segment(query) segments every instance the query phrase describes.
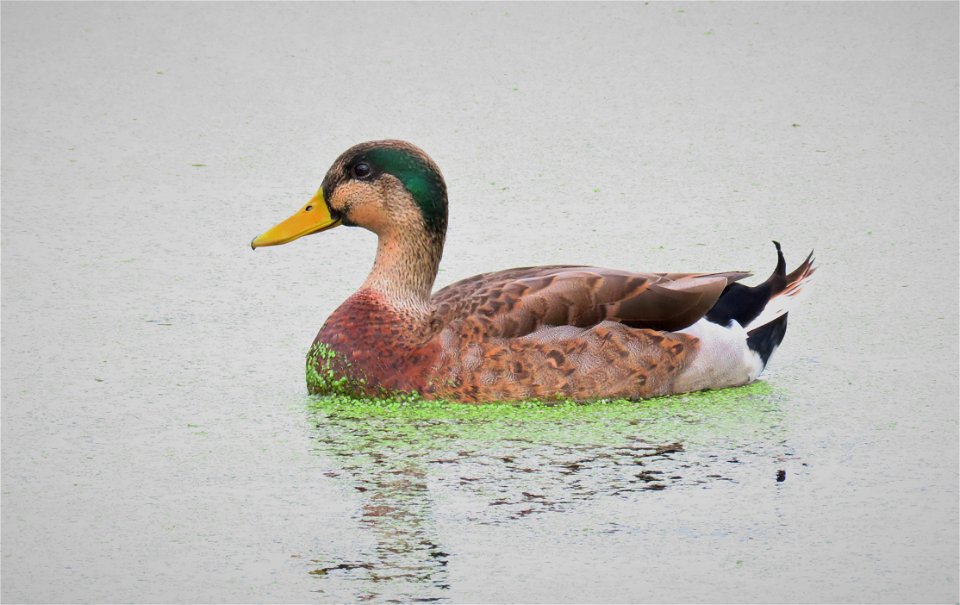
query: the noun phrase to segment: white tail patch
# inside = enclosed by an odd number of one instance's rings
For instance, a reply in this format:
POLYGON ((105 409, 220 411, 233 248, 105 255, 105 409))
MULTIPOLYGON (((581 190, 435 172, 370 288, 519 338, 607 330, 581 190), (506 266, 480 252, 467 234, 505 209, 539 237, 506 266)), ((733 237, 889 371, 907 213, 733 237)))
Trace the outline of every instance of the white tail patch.
POLYGON ((750 332, 777 319, 792 310, 798 301, 802 299, 807 287, 812 283, 812 277, 816 269, 811 261, 797 278, 787 284, 784 290, 771 298, 758 316, 745 327, 746 332, 750 332))
POLYGON ((764 367, 759 355, 747 347, 747 331, 734 319, 725 327, 702 318, 689 327, 679 331, 696 337, 700 340, 699 350, 693 360, 677 377, 674 384, 674 392, 683 392, 722 388, 746 384, 755 380, 764 367))

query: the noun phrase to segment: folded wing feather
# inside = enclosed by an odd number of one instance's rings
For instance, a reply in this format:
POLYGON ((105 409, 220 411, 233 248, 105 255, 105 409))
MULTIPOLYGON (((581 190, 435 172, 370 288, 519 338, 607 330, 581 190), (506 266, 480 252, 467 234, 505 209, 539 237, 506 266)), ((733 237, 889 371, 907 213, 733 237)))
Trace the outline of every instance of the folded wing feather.
POLYGON ((700 274, 665 273, 637 273, 592 267, 559 266, 508 270, 479 276, 455 283, 437 292, 433 298, 439 317, 444 324, 468 317, 479 319, 486 325, 490 336, 520 337, 547 326, 589 327, 606 320, 619 322, 631 327, 664 330, 677 330, 693 324, 711 308, 727 285, 750 274, 743 272, 700 274))

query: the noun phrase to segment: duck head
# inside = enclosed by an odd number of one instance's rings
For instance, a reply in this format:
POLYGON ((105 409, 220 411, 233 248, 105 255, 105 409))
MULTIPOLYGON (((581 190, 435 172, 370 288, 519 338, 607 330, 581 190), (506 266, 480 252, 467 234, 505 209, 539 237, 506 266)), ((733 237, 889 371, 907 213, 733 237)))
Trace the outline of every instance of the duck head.
POLYGON ((384 140, 364 143, 352 147, 338 157, 325 176, 316 195, 295 214, 253 239, 252 248, 284 244, 310 234, 317 233, 342 225, 363 227, 384 238, 416 234, 442 246, 447 224, 447 201, 446 186, 438 167, 421 149, 407 142, 396 140, 384 140))

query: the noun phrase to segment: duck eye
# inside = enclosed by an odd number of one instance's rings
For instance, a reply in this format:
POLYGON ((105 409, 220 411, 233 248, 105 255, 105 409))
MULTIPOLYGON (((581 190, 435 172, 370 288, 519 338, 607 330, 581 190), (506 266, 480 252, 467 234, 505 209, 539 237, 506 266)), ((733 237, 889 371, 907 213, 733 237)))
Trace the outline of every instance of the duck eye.
POLYGON ((353 176, 361 179, 369 176, 372 172, 370 165, 364 162, 361 162, 353 166, 352 172, 353 176))

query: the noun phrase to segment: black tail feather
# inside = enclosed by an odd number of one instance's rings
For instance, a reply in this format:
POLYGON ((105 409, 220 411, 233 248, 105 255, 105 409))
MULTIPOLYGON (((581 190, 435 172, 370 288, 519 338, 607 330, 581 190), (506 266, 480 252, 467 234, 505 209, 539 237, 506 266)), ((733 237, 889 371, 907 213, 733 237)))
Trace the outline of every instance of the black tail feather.
POLYGON ((749 332, 748 333, 747 344, 749 349, 757 353, 761 358, 764 368, 772 354, 782 341, 785 335, 787 324, 787 313, 749 332))
POLYGON ((787 284, 786 263, 779 242, 774 241, 778 257, 777 264, 773 272, 767 280, 757 286, 751 287, 736 283, 729 284, 721 294, 717 302, 706 315, 706 320, 725 326, 732 320, 736 320, 741 326, 746 326, 761 313, 769 300, 776 294, 783 291, 787 284))

